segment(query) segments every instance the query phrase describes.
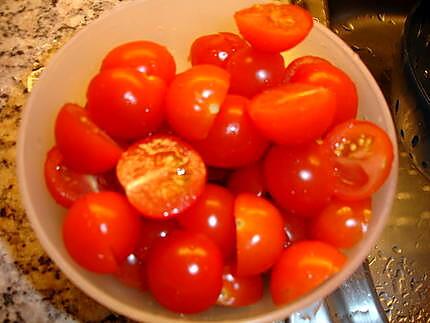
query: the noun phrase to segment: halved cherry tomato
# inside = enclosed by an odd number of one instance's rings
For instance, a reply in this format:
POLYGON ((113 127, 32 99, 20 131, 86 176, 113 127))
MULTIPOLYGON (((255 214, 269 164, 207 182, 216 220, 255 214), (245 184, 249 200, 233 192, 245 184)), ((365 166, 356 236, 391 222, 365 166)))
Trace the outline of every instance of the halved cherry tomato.
POLYGON ((307 11, 296 5, 266 3, 268 4, 258 4, 246 9, 241 10, 235 13, 234 17, 240 33, 256 48, 262 51, 273 52, 281 52, 295 46, 303 40, 309 33, 313 25, 313 20, 311 15, 307 11))
POLYGON ((317 56, 313 56, 309 55, 307 56, 303 56, 295 59, 291 62, 288 65, 285 71, 285 74, 284 83, 288 83, 292 77, 296 72, 302 65, 315 64, 327 64, 331 65, 331 63, 325 59, 317 56))
POLYGON ((205 35, 198 38, 192 44, 190 56, 192 65, 207 64, 214 65, 225 68, 228 61, 232 54, 238 50, 249 46, 246 41, 237 35, 229 32, 222 32, 215 34, 205 35))
POLYGON ((63 156, 63 163, 70 168, 78 172, 85 173, 101 173, 114 168, 122 152, 122 150, 108 135, 93 123, 90 119, 87 111, 75 104, 65 104, 58 113, 55 124, 55 133, 56 143, 63 156))
POLYGON ((132 207, 124 196, 118 193, 112 192, 99 192, 97 193, 90 193, 78 199, 68 211, 63 223, 63 237, 65 246, 71 257, 80 265, 90 271, 101 273, 115 273, 118 269, 118 265, 123 262, 128 255, 132 252, 136 245, 139 233, 139 216, 136 210, 132 207))
POLYGON ((231 265, 224 266, 223 277, 223 286, 217 302, 218 305, 233 307, 240 307, 253 304, 259 301, 263 295, 263 281, 261 275, 250 276, 246 277, 237 277, 235 268, 231 265))
POLYGON ((192 144, 202 156, 207 165, 218 167, 230 168, 243 166, 256 161, 262 156, 269 144, 269 142, 257 131, 247 113, 246 108, 250 101, 242 96, 228 95, 222 105, 221 109, 212 126, 206 138, 200 141, 194 141, 192 144))
POLYGON ((71 206, 77 199, 88 193, 114 189, 115 185, 109 178, 109 174, 97 175, 89 175, 76 172, 64 165, 64 160, 63 156, 57 147, 53 147, 47 154, 44 166, 44 176, 47 187, 51 195, 57 203, 67 208, 71 206))
POLYGON ((295 73, 291 77, 289 82, 298 83, 305 83, 323 86, 331 90, 336 96, 337 107, 333 122, 334 125, 356 117, 358 106, 358 97, 355 85, 348 75, 338 68, 330 64, 319 64, 303 64, 296 69, 295 73))
POLYGON ((231 76, 229 93, 241 95, 248 97, 252 97, 262 91, 276 86, 282 83, 284 76, 284 61, 282 57, 279 53, 268 53, 260 52, 250 47, 248 47, 237 51, 237 52, 232 55, 227 64, 227 70, 231 76))
POLYGON ((293 215, 284 213, 283 215, 284 223, 284 230, 286 237, 285 247, 288 247, 294 243, 298 241, 305 240, 308 236, 307 232, 308 228, 307 227, 307 223, 303 217, 293 215))
POLYGON ((148 76, 131 69, 107 69, 102 71, 93 78, 88 88, 87 95, 87 109, 92 120, 114 138, 123 139, 137 139, 145 136, 157 130, 161 125, 163 121, 163 104, 166 87, 164 81, 156 76, 148 76))
POLYGON ((155 298, 160 304, 173 311, 181 313, 194 313, 204 311, 216 303, 218 297, 222 287, 222 282, 223 260, 222 255, 215 243, 205 235, 186 231, 174 231, 167 238, 157 241, 151 250, 149 254, 147 273, 149 288, 155 298))
POLYGON ((330 152, 323 146, 313 143, 306 146, 290 148, 283 146, 275 146, 269 152, 264 163, 264 171, 267 187, 272 196, 279 205, 295 215, 306 216, 314 216, 316 212, 320 211, 329 201, 334 192, 335 182, 334 166, 330 157, 330 152))
POLYGON ((238 276, 250 276, 259 274, 267 270, 276 262, 282 251, 285 240, 285 234, 283 230, 284 224, 282 217, 277 208, 268 201, 260 197, 247 193, 242 193, 236 197, 234 211, 236 224, 237 262, 237 272, 238 276))
POLYGON ((300 241, 285 249, 279 260, 273 267, 271 274, 270 289, 273 300, 276 305, 281 305, 289 303, 309 292, 313 289, 320 285, 334 274, 341 270, 347 258, 335 248, 328 244, 317 241, 300 241))
POLYGON ((229 85, 229 74, 224 70, 219 67, 210 65, 198 65, 176 76, 171 84, 166 97, 166 115, 169 123, 173 130, 186 139, 193 140, 200 140, 206 138, 211 128, 215 118, 219 113, 221 105, 225 98, 229 85))
POLYGON ((365 199, 365 200, 353 202, 346 202, 339 200, 331 201, 322 211, 319 215, 311 219, 310 231, 312 238, 328 243, 338 248, 350 248, 360 241, 363 236, 367 231, 367 227, 371 214, 371 203, 370 199, 365 199))
POLYGON ((389 175, 391 169, 394 156, 392 143, 386 132, 375 124, 367 121, 353 120, 349 120, 333 128, 326 136, 325 141, 331 150, 335 160, 337 179, 335 186, 335 195, 343 200, 354 201, 362 200, 369 197, 380 188, 389 175))
POLYGON ((117 166, 117 176, 130 202, 134 206, 147 217, 163 219, 179 214, 193 204, 203 191, 206 180, 206 170, 205 165, 200 156, 190 146, 174 136, 156 135, 134 143, 121 157, 117 166))
POLYGON ((176 69, 176 65, 173 57, 165 47, 151 41, 141 40, 143 41, 136 41, 123 44, 111 50, 103 60, 101 70, 116 68, 130 68, 134 69, 138 72, 159 77, 169 84, 174 77, 176 69))
POLYGON ((234 201, 234 196, 226 189, 221 186, 211 184, 207 184, 202 194, 195 203, 178 217, 178 221, 182 227, 190 231, 201 233, 205 234, 217 244, 223 254, 224 259, 229 259, 235 250, 235 222, 233 209, 234 201))
POLYGON ((233 173, 231 175, 228 181, 228 187, 233 194, 247 193, 251 193, 261 197, 266 191, 263 173, 262 166, 260 163, 255 163, 237 170, 233 173))
POLYGON ((254 98, 248 107, 249 114, 255 125, 259 129, 263 135, 279 144, 285 144, 294 145, 307 143, 319 138, 331 125, 336 111, 336 103, 335 94, 330 90, 320 86, 296 83, 297 84, 287 84, 264 92, 254 98))

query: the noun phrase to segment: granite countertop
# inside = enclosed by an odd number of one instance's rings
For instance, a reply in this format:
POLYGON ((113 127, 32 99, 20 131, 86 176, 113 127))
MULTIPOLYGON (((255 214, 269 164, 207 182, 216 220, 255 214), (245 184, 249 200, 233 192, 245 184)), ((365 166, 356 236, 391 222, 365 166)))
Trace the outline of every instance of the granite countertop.
POLYGON ((45 253, 30 226, 20 201, 15 172, 15 149, 20 115, 33 83, 42 70, 44 65, 52 53, 63 44, 78 30, 97 17, 104 11, 118 4, 122 0, 1 0, 0 5, 0 186, 0 322, 72 322, 77 321, 126 322, 127 320, 115 315, 82 293, 78 288, 71 284, 45 253))

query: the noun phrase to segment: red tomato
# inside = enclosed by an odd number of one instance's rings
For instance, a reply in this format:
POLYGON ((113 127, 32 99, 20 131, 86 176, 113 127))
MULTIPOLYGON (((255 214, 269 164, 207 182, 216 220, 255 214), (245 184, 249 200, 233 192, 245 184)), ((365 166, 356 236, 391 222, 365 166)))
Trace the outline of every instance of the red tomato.
POLYGON ((194 141, 192 144, 202 156, 207 165, 218 167, 231 168, 243 166, 256 161, 261 158, 269 144, 267 140, 263 138, 254 126, 246 111, 249 100, 243 97, 238 96, 228 95, 221 107, 220 112, 216 118, 206 138, 200 141, 194 141))
POLYGON ((292 48, 302 41, 309 33, 313 25, 313 21, 312 17, 307 11, 296 5, 284 4, 271 4, 258 4, 246 9, 241 10, 235 13, 234 17, 240 33, 256 48, 262 51, 273 52, 280 52, 292 48))
POLYGON ((394 157, 393 152, 393 146, 390 139, 384 130, 372 123, 367 121, 351 120, 337 126, 328 133, 325 139, 326 144, 329 146, 335 158, 335 162, 337 177, 335 188, 335 195, 343 200, 353 201, 362 200, 369 197, 380 188, 389 175, 394 157))
POLYGON ((282 57, 279 53, 263 53, 249 47, 240 50, 231 56, 227 64, 227 70, 230 74, 231 78, 230 83, 230 93, 251 97, 266 89, 271 88, 280 84, 284 77, 284 61, 282 57))
POLYGON ((239 36, 229 32, 221 32, 219 33, 202 36, 196 39, 192 44, 190 56, 192 65, 206 64, 215 65, 222 68, 225 68, 228 61, 232 54, 238 50, 250 46, 239 36))
POLYGON ((346 257, 336 249, 330 245, 317 241, 302 241, 294 244, 290 247, 286 248, 279 260, 272 268, 270 284, 270 289, 273 301, 277 305, 281 305, 289 303, 302 296, 320 285, 334 274, 340 271, 346 261, 346 257))
POLYGON ((304 218, 299 216, 295 216, 290 214, 283 214, 284 222, 284 231, 286 235, 286 240, 285 247, 287 247, 298 241, 305 240, 307 237, 307 225, 304 218))
POLYGON ((176 215, 191 206, 202 192, 206 181, 206 170, 205 165, 201 158, 190 146, 179 139, 172 136, 156 135, 140 141, 131 146, 121 157, 117 166, 117 176, 131 204, 146 216, 152 218, 164 219, 176 215))
POLYGON ((208 65, 198 65, 176 76, 171 84, 166 97, 166 113, 168 121, 173 130, 186 139, 193 140, 200 140, 206 138, 215 118, 220 111, 220 107, 226 96, 229 85, 229 76, 226 71, 216 66, 208 65))
POLYGON ((335 200, 325 207, 319 215, 312 219, 311 226, 311 234, 312 238, 328 243, 338 248, 350 248, 360 241, 363 236, 367 231, 367 227, 371 214, 371 203, 370 199, 353 202, 346 202, 338 200, 335 200))
POLYGON ((289 148, 284 146, 275 146, 269 152, 264 163, 264 171, 267 187, 269 192, 278 204, 295 215, 306 216, 312 216, 321 209, 329 202, 334 190, 335 181, 334 166, 330 158, 329 152, 323 146, 313 143, 302 147, 289 148))
POLYGON ((358 106, 358 97, 355 85, 348 75, 338 68, 330 64, 320 64, 303 64, 296 69, 295 73, 291 77, 289 82, 298 83, 306 83, 325 87, 335 93, 337 105, 336 112, 334 118, 333 124, 337 124, 356 117, 358 106))
POLYGON ((110 182, 107 175, 91 175, 78 173, 65 166, 63 156, 57 147, 53 147, 47 154, 44 166, 44 172, 45 182, 51 195, 57 203, 67 208, 71 206, 77 199, 88 193, 106 190, 113 189, 114 185, 110 182))
POLYGON ((150 41, 135 41, 120 45, 109 52, 104 59, 102 65, 101 70, 117 68, 131 68, 141 73, 148 75, 157 76, 169 84, 174 77, 176 70, 176 65, 174 59, 170 53, 165 47, 150 41))
POLYGON ((208 167, 207 171, 208 181, 219 184, 224 185, 230 175, 231 171, 228 169, 222 168, 208 167))
POLYGON ((257 196, 261 197, 266 192, 263 173, 262 170, 262 165, 258 163, 255 163, 237 170, 230 176, 228 183, 228 187, 233 194, 247 193, 251 193, 257 196))
POLYGON ((281 214, 276 207, 266 200, 249 193, 242 193, 236 197, 234 209, 236 223, 237 263, 237 274, 240 276, 250 276, 259 274, 267 270, 276 262, 282 251, 285 240, 285 235, 283 230, 284 224, 281 214))
POLYGON ((194 313, 204 311, 216 303, 218 297, 222 287, 222 278, 223 264, 222 255, 215 243, 203 234, 183 231, 174 231, 165 239, 159 240, 152 248, 149 255, 147 270, 147 274, 150 290, 157 301, 169 310, 182 313, 194 313))
POLYGON ((336 111, 336 103, 335 94, 330 90, 320 86, 296 83, 297 84, 287 84, 277 88, 268 90, 255 97, 248 107, 249 114, 255 125, 259 129, 263 135, 279 144, 297 145, 298 144, 307 143, 319 138, 331 125, 336 111))
POLYGON ((143 137, 157 130, 161 125, 163 121, 163 102, 166 89, 164 81, 156 76, 148 76, 131 69, 108 69, 102 71, 92 79, 88 88, 87 95, 87 109, 92 120, 114 138, 125 139, 135 139, 143 137))
POLYGON ((288 83, 292 77, 301 66, 311 64, 327 64, 331 65, 331 63, 325 59, 321 58, 322 57, 313 56, 307 55, 309 56, 304 56, 297 58, 288 64, 287 69, 286 67, 285 74, 284 83, 288 83))
POLYGON ((122 150, 111 138, 90 120, 87 111, 75 104, 65 104, 58 113, 55 124, 55 133, 56 143, 63 156, 63 160, 64 164, 76 171, 83 173, 101 173, 114 168, 122 152, 122 150))
POLYGON ((112 192, 101 192, 97 193, 89 193, 76 201, 68 211, 63 223, 63 237, 65 246, 71 257, 80 265, 90 271, 101 273, 116 273, 119 264, 132 252, 136 245, 139 233, 139 216, 136 210, 130 205, 125 197, 118 193, 112 192))
POLYGON ((178 218, 179 223, 187 230, 205 234, 217 244, 224 256, 224 259, 228 259, 232 255, 235 250, 235 221, 233 211, 234 197, 229 191, 221 186, 211 184, 207 184, 202 194, 194 205, 193 205, 182 214, 178 218))
POLYGON ((263 297, 263 281, 260 275, 245 277, 238 277, 233 266, 228 265, 224 267, 223 278, 223 286, 217 302, 218 305, 236 307, 248 306, 257 302, 263 297))
POLYGON ((146 268, 144 263, 138 259, 134 253, 129 254, 125 260, 119 265, 118 269, 115 274, 118 279, 124 284, 130 287, 135 288, 139 290, 146 291, 147 289, 146 272, 146 268))

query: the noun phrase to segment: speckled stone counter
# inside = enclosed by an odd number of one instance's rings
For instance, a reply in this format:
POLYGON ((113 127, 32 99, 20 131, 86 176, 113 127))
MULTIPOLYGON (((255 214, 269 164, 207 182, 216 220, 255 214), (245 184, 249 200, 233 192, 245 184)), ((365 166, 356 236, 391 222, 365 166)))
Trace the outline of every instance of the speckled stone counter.
POLYGON ((53 52, 62 45, 79 29, 96 18, 104 11, 121 2, 120 0, 0 0, 0 7, 0 322, 71 322, 76 321, 93 322, 123 322, 127 320, 115 315, 86 296, 76 287, 70 283, 44 252, 33 232, 20 202, 15 172, 15 150, 20 113, 31 90, 32 84, 53 52))

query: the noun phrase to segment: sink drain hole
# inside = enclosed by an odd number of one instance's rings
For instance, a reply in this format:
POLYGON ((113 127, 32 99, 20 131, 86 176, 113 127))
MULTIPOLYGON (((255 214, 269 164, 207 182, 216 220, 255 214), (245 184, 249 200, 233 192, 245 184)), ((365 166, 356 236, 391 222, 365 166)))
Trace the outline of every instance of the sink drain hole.
POLYGON ((421 164, 424 169, 427 169, 429 166, 429 162, 425 161, 424 160, 421 164))
POLYGON ((416 135, 414 136, 413 137, 411 141, 411 144, 414 149, 418 144, 419 142, 419 137, 416 135))
POLYGON ((405 134, 403 129, 400 129, 400 135, 403 140, 405 136, 405 134))
POLYGON ((397 99, 395 103, 395 114, 398 114, 399 109, 399 105, 400 103, 398 99, 397 99))

